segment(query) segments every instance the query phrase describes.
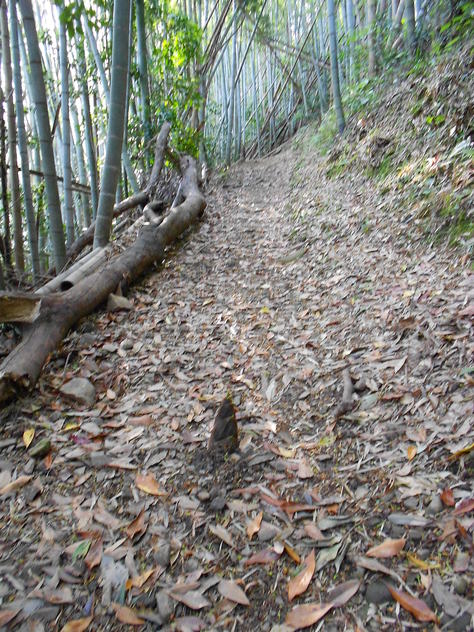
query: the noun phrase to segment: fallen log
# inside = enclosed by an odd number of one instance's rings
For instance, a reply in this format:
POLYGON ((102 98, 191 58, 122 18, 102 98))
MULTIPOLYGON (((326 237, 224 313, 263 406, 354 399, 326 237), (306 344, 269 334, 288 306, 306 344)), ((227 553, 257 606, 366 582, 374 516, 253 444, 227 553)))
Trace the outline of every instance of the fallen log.
POLYGON ((64 291, 71 288, 79 278, 81 278, 99 267, 105 258, 105 248, 97 248, 78 260, 68 269, 61 273, 36 291, 36 294, 41 295, 49 294, 59 290, 64 291), (80 275, 78 278, 78 272, 80 275))
POLYGON ((201 216, 206 205, 205 199, 199 189, 196 162, 186 155, 181 160, 183 202, 172 210, 160 225, 146 224, 141 228, 134 243, 124 251, 108 261, 103 268, 83 279, 64 293, 42 296, 40 312, 34 323, 27 328, 22 341, 0 365, 0 405, 8 400, 23 394, 34 386, 50 353, 55 350, 70 328, 80 319, 89 314, 102 303, 106 301, 109 294, 114 292, 123 280, 128 282, 138 277, 154 263, 163 259, 166 246, 170 244, 194 222, 201 216))

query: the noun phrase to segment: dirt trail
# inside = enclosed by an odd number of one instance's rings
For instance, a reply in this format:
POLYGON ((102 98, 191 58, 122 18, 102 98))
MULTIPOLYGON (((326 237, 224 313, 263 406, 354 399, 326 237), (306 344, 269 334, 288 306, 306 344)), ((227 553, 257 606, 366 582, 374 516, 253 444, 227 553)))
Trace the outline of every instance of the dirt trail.
POLYGON ((24 487, 4 497, 0 506, 2 527, 0 596, 3 610, 17 612, 10 629, 38 621, 38 629, 60 629, 68 620, 94 615, 90 629, 113 630, 140 614, 150 630, 172 618, 171 629, 284 630, 276 627, 297 603, 330 601, 329 590, 345 580, 362 583, 349 603, 325 616, 324 630, 403 630, 414 625, 412 615, 383 604, 391 599, 378 574, 357 564, 357 557, 387 538, 406 539, 404 549, 413 555, 383 560, 396 586, 424 599, 451 629, 468 629, 472 581, 467 542, 461 534, 470 524, 473 428, 471 424, 472 282, 466 262, 451 252, 433 250, 415 238, 411 217, 387 216, 383 201, 362 177, 327 179, 325 163, 316 158, 302 165, 297 144, 272 157, 236 166, 212 182, 204 221, 169 257, 164 267, 132 291, 133 312, 101 315, 80 325, 45 371, 36 397, 10 408, 1 446, 1 486, 26 475, 24 487), (232 391, 240 426, 240 452, 222 459, 207 455, 206 444, 216 409, 228 390, 232 391), (58 396, 59 385, 74 374, 89 378, 97 388, 98 402, 92 411, 67 403, 58 396), (312 548, 316 553, 316 575, 302 596, 288 603, 288 582, 312 548), (29 460, 23 444, 23 431, 35 428, 35 442, 46 437, 53 445, 52 458, 29 460), (338 419, 345 368, 357 386, 351 409, 338 419), (264 515, 257 535, 251 539, 246 531, 251 520, 257 523, 261 511, 264 515), (438 586, 422 595, 420 571, 438 586), (250 605, 238 605, 240 588, 245 589, 250 605), (256 564, 252 556, 261 551, 268 564, 256 564), (125 603, 133 612, 109 603, 125 603))

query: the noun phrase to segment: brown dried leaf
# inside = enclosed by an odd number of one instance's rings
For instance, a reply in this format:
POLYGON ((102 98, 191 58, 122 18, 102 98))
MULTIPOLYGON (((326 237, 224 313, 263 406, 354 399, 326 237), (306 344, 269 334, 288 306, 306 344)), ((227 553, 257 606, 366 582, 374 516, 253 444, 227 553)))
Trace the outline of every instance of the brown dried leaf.
POLYGON ((139 575, 127 580, 126 583, 126 589, 129 590, 133 587, 137 588, 141 588, 155 571, 155 567, 146 571, 139 575))
POLYGON ((137 469, 137 465, 131 463, 129 459, 125 458, 121 458, 123 459, 116 459, 107 463, 107 467, 114 468, 114 469, 133 470, 137 469))
POLYGON ((468 513, 474 510, 474 498, 466 498, 460 502, 453 512, 453 515, 456 516, 462 515, 466 513, 468 513))
POLYGON ((57 590, 46 589, 42 591, 42 597, 50 603, 55 604, 64 604, 73 603, 74 599, 72 593, 71 588, 67 587, 56 589, 57 590))
POLYGON ((417 447, 412 445, 410 445, 407 450, 407 457, 409 461, 413 460, 417 453, 417 447))
POLYGON ((249 607, 250 603, 245 593, 238 585, 235 581, 227 580, 221 580, 217 587, 220 594, 224 597, 234 602, 249 607))
POLYGON ((148 415, 144 415, 133 417, 129 417, 127 420, 127 424, 129 424, 135 426, 149 426, 153 424, 153 420, 150 414, 146 414, 148 415))
POLYGON ((105 509, 101 504, 98 504, 93 514, 94 520, 100 524, 102 524, 112 529, 118 529, 121 525, 121 521, 112 514, 105 509))
POLYGON ((12 481, 0 489, 0 495, 10 493, 19 489, 26 485, 32 478, 32 476, 23 475, 12 481))
POLYGON ((161 489, 153 473, 150 472, 146 474, 137 473, 135 480, 135 483, 138 488, 146 493, 156 496, 165 496, 166 492, 161 489))
POLYGON ((72 620, 67 623, 61 628, 61 632, 85 632, 94 618, 91 615, 90 617, 81 618, 81 619, 72 620))
POLYGON ((397 590, 389 584, 386 584, 392 596, 402 607, 413 615, 418 621, 431 621, 437 623, 438 620, 436 614, 427 606, 425 602, 412 596, 405 592, 397 590))
POLYGON ((384 542, 377 546, 373 547, 366 552, 367 557, 384 558, 390 558, 396 555, 404 548, 406 541, 404 538, 398 539, 393 539, 388 538, 384 542))
POLYGON ((207 628, 207 624, 201 619, 197 617, 189 616, 179 617, 174 620, 174 624, 176 632, 199 632, 207 628))
POLYGON ((278 553, 272 548, 268 548, 260 551, 256 553, 246 560, 244 564, 246 567, 259 564, 262 565, 270 564, 278 560, 282 553, 278 553))
POLYGON ((127 527, 125 531, 129 538, 132 539, 138 534, 143 533, 146 529, 145 521, 144 508, 143 508, 138 515, 127 527))
POLYGON ((312 511, 316 508, 312 505, 299 503, 288 501, 283 501, 281 506, 283 510, 287 513, 290 518, 295 513, 301 511, 312 511))
POLYGON ((197 590, 190 590, 185 593, 182 593, 170 591, 170 596, 177 601, 184 603, 188 607, 194 610, 198 610, 211 605, 210 601, 200 592, 197 590))
POLYGON ((91 546, 84 560, 87 567, 91 570, 96 566, 100 565, 102 559, 103 549, 102 539, 97 539, 91 546))
POLYGON ((453 493, 452 489, 448 488, 446 488, 441 492, 440 497, 442 501, 445 506, 449 506, 451 507, 455 505, 455 502, 453 493))
POLYGON ((261 511, 255 518, 248 523, 247 528, 247 535, 250 540, 252 539, 253 535, 255 535, 259 531, 261 524, 263 516, 263 511, 261 511))
POLYGON ((288 596, 290 602, 297 596, 305 592, 309 585, 313 576, 315 568, 315 553, 313 549, 309 555, 305 558, 304 563, 305 568, 297 575, 291 579, 288 585, 288 596))
POLYGON ((324 617, 329 610, 333 607, 333 603, 312 603, 308 604, 300 605, 292 609, 288 614, 285 621, 286 624, 296 629, 305 628, 310 626, 316 623, 324 617))
POLYGON ((4 626, 14 619, 20 610, 20 609, 15 608, 11 609, 6 608, 8 609, 0 610, 0 626, 4 626))
POLYGON ((320 530, 314 523, 310 522, 304 524, 304 530, 307 535, 311 538, 316 541, 320 541, 325 539, 325 537, 320 530))
POLYGON ((340 607, 346 604, 357 592, 360 586, 360 581, 354 579, 342 583, 338 585, 333 589, 329 592, 328 597, 329 601, 333 604, 334 607, 340 607))
POLYGON ((112 603, 111 606, 114 611, 115 611, 116 617, 120 622, 125 624, 138 626, 139 625, 143 625, 145 622, 145 620, 140 618, 133 609, 121 605, 117 603, 112 603))
POLYGON ((299 463, 297 474, 300 479, 306 479, 311 478, 314 476, 314 472, 312 467, 309 464, 306 459, 303 458, 299 463))
POLYGON ((223 526, 219 525, 209 525, 208 527, 210 532, 225 542, 229 547, 234 547, 233 539, 230 533, 223 526))
MULTIPOLYGON (((301 559, 299 555, 296 550, 287 543, 285 542, 283 543, 284 549, 290 558, 298 564, 302 563, 301 562, 301 559)), ((274 549, 277 550, 278 553, 278 549, 274 549)))

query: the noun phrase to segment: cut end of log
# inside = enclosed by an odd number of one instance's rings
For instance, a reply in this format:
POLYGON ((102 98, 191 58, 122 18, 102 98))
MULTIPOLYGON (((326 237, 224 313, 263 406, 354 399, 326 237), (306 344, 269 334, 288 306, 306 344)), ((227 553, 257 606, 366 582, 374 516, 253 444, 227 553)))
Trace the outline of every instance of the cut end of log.
POLYGON ((31 323, 35 321, 39 314, 41 305, 41 297, 33 295, 29 295, 13 293, 0 293, 0 322, 20 322, 31 323))

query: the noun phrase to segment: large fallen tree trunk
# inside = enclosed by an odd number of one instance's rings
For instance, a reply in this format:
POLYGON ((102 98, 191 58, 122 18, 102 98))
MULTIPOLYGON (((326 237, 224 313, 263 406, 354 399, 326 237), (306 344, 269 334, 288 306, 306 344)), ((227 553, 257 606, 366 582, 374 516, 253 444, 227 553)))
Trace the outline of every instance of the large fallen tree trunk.
POLYGON ((39 317, 26 330, 22 341, 0 366, 0 403, 22 394, 34 386, 50 353, 55 350, 70 328, 81 318, 87 315, 104 302, 123 280, 128 282, 138 277, 155 262, 163 259, 165 247, 170 244, 201 215, 206 205, 205 200, 198 187, 198 179, 195 161, 187 156, 181 160, 183 202, 171 210, 160 225, 146 224, 141 228, 135 241, 132 245, 107 263, 103 268, 83 279, 66 292, 59 294, 52 294, 42 297, 39 317))

